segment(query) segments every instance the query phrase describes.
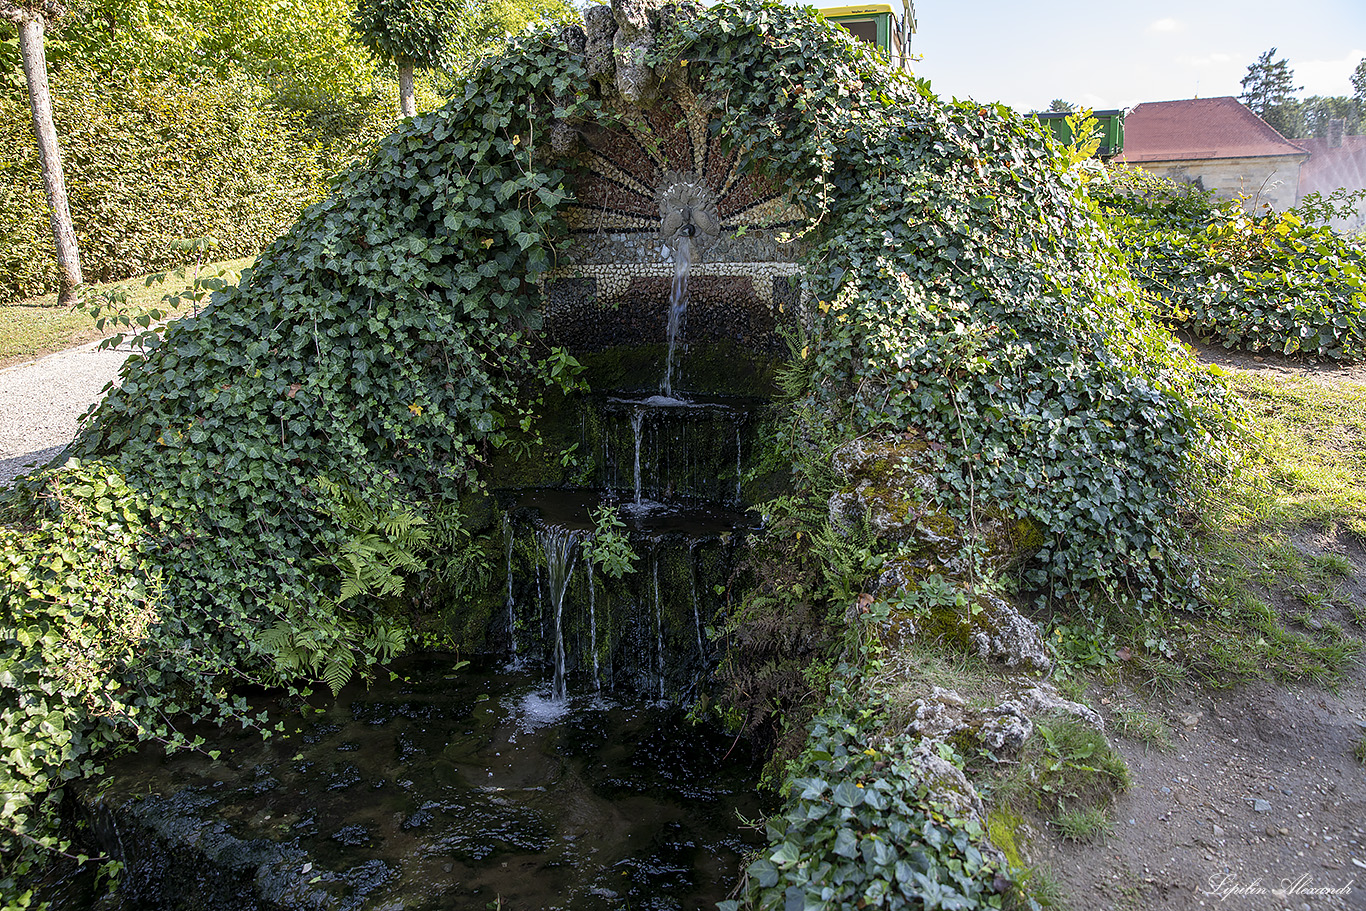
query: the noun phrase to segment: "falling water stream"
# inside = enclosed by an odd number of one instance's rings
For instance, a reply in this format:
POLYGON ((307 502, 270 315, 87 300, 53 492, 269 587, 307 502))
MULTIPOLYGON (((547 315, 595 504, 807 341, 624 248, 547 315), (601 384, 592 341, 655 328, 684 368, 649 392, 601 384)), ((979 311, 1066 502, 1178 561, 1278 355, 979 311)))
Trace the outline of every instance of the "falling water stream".
POLYGON ((688 285, 694 251, 691 238, 681 232, 674 242, 673 254, 675 270, 671 284, 667 328, 668 349, 665 374, 661 386, 661 392, 666 397, 673 398, 673 378, 676 347, 683 330, 688 300, 688 285))
POLYGON ((518 659, 515 612, 515 601, 513 587, 513 575, 512 568, 514 537, 510 517, 504 514, 502 521, 502 528, 505 544, 507 586, 506 601, 507 618, 510 644, 510 661, 514 666, 518 659))
POLYGON ((563 612, 565 595, 573 570, 573 565, 579 532, 559 526, 548 526, 540 529, 540 542, 546 558, 548 590, 555 616, 554 671, 552 687, 552 698, 561 702, 567 698, 566 679, 566 656, 563 627, 563 612))

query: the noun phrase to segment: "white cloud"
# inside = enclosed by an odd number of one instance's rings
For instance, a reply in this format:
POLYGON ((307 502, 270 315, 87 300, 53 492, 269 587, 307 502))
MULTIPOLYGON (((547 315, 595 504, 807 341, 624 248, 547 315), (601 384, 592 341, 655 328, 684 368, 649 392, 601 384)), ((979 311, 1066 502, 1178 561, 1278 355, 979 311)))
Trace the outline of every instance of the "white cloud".
POLYGON ((1183 66, 1198 68, 1207 68, 1211 67, 1220 68, 1226 67, 1234 60, 1231 55, 1223 53, 1213 53, 1202 56, 1196 57, 1184 57, 1176 58, 1176 62, 1183 66))
POLYGON ((1155 21, 1150 24, 1146 30, 1150 33, 1171 33, 1183 31, 1185 27, 1184 23, 1174 18, 1163 18, 1155 21))
POLYGON ((1327 96, 1348 95, 1352 93, 1350 78, 1355 68, 1362 59, 1366 57, 1366 50, 1353 49, 1344 57, 1333 60, 1291 61, 1295 83, 1304 87, 1299 97, 1307 97, 1313 95, 1327 96))

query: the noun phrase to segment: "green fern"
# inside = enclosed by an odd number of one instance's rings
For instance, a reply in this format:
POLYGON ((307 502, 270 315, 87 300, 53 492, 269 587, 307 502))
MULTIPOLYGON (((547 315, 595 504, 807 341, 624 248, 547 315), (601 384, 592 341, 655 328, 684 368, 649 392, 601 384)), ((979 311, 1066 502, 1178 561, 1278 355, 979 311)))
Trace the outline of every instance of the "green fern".
POLYGON ((339 571, 341 577, 337 601, 341 603, 362 595, 384 598, 401 596, 405 587, 404 574, 420 573, 427 565, 418 555, 427 545, 432 534, 425 520, 403 504, 384 502, 377 509, 353 486, 322 477, 316 481, 320 494, 319 501, 322 511, 348 533, 336 553, 318 558, 314 562, 319 568, 339 571))
POLYGON ((380 661, 390 660, 403 649, 407 639, 402 629, 378 619, 366 630, 360 623, 337 616, 336 603, 331 603, 332 610, 306 614, 299 609, 287 609, 287 617, 257 634, 256 644, 272 658, 274 676, 280 681, 307 678, 325 683, 335 696, 354 674, 358 650, 380 661))

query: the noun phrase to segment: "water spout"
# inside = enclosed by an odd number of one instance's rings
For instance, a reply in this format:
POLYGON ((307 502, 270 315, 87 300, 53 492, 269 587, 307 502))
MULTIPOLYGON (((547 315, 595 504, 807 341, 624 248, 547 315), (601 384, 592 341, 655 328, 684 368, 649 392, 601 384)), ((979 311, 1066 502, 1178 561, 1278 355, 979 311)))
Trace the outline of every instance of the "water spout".
POLYGON ((678 341, 683 331, 688 301, 688 285, 694 252, 691 238, 696 231, 690 221, 680 227, 673 247, 674 275, 671 283, 667 329, 668 350, 665 376, 660 390, 665 397, 673 397, 673 378, 675 357, 678 341))

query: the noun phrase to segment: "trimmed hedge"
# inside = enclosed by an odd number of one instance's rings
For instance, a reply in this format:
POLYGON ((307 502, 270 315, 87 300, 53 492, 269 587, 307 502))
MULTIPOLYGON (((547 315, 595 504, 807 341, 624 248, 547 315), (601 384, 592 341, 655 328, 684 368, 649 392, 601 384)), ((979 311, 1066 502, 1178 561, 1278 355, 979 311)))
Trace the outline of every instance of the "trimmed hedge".
MULTIPOLYGON (((243 77, 187 83, 172 81, 109 84, 92 74, 68 72, 53 80, 57 127, 86 281, 106 282, 182 265, 192 256, 176 240, 212 236, 218 240, 215 256, 231 258, 253 255, 295 222, 303 208, 323 196, 328 179, 350 159, 353 149, 388 132, 394 124, 388 99, 359 99, 348 114, 311 115, 270 105, 266 90, 243 77)), ((46 198, 25 94, 11 91, 0 96, 0 303, 31 297, 59 287, 46 198)))

